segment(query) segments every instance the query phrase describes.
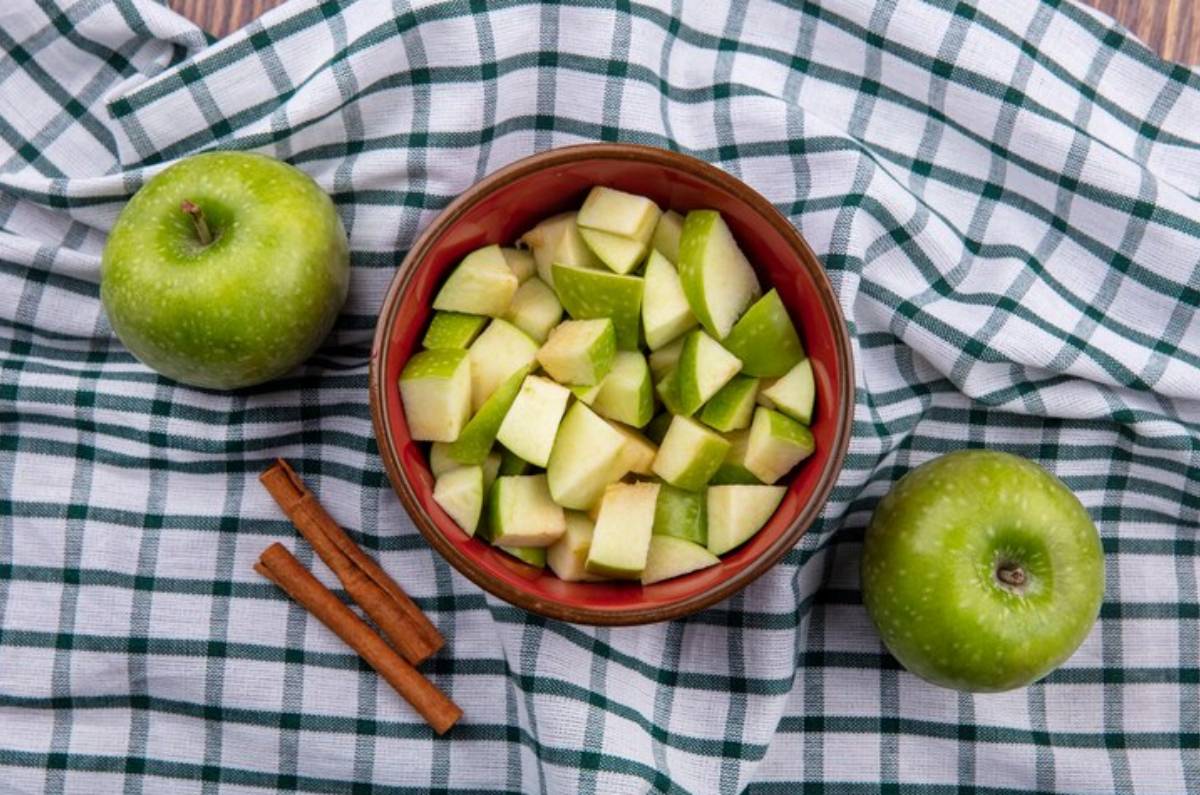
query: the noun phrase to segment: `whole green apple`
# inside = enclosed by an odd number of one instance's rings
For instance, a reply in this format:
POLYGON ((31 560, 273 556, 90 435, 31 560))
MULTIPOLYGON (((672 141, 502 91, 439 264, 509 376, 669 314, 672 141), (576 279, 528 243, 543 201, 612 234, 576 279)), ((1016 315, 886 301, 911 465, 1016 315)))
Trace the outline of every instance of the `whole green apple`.
POLYGON ((185 159, 150 179, 121 211, 104 249, 101 267, 101 297, 111 324, 120 339, 137 358, 163 375, 190 385, 227 390, 260 383, 284 374, 307 358, 328 334, 348 293, 349 273, 347 236, 329 196, 304 172, 267 156, 238 152, 212 152, 185 159))
POLYGON ((902 478, 878 505, 866 533, 862 565, 863 601, 888 650, 910 671, 940 686, 971 691, 1000 691, 1024 686, 1050 673, 1080 646, 1098 615, 1104 592, 1104 565, 1100 538, 1085 509, 1065 485, 1031 461, 1001 452, 964 449, 923 464, 902 478))

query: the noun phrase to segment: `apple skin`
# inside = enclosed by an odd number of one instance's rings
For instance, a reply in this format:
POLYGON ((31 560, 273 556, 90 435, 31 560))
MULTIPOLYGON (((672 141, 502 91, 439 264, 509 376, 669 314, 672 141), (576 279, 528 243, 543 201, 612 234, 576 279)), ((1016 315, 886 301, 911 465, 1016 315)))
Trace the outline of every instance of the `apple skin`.
POLYGON ((962 450, 929 461, 903 477, 877 507, 866 533, 861 570, 863 601, 888 650, 910 671, 933 683, 958 690, 993 692, 1022 687, 1043 677, 1067 659, 1084 640, 1097 618, 1104 593, 1104 563, 1100 538, 1085 509, 1065 485, 1031 461, 1009 454, 983 450, 962 450), (1023 586, 1005 585, 999 577, 1018 580, 1009 564, 1017 564, 1025 576, 1023 586))
POLYGON ((110 322, 121 341, 138 359, 163 375, 197 387, 232 389, 261 383, 284 374, 309 357, 329 332, 349 292, 349 261, 347 236, 330 198, 310 177, 292 166, 266 156, 240 152, 210 152, 183 160, 150 179, 121 211, 103 251, 100 294, 110 322), (201 209, 213 238, 209 245, 202 244, 191 216, 180 208, 188 200, 201 209))

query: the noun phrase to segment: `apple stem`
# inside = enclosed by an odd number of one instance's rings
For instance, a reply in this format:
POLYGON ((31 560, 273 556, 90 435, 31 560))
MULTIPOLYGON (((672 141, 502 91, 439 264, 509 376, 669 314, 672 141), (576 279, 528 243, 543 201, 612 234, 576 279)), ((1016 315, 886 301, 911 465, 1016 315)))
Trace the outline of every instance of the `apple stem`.
POLYGON ((212 242, 213 237, 201 208, 189 200, 184 199, 181 203, 181 210, 185 213, 190 216, 198 239, 201 245, 208 245, 212 242))
POLYGON ((1001 565, 997 570, 996 575, 999 580, 1005 584, 1017 588, 1023 586, 1026 582, 1026 573, 1019 565, 1006 563, 1001 565))

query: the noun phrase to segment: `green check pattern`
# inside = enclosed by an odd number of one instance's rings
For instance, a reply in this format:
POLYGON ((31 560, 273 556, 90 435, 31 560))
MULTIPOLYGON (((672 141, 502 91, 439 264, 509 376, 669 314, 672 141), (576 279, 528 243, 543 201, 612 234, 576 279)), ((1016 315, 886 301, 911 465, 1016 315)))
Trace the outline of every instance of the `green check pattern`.
POLYGON ((142 0, 10 1, 0 13, 0 728, 0 791, 27 793, 403 792, 696 793, 1200 793, 1200 73, 1161 61, 1109 21, 1064 0, 748 2, 293 0, 239 33, 215 43, 166 8, 142 0), (672 147, 718 164, 760 190, 796 223, 824 261, 850 324, 858 363, 856 425, 846 468, 820 521, 782 563, 738 597, 685 621, 633 629, 591 629, 531 617, 480 592, 432 553, 404 514, 381 469, 366 402, 367 357, 376 311, 399 258, 442 206, 483 175, 537 150, 601 138, 672 147), (98 255, 121 204, 168 161, 210 148, 254 149, 284 158, 311 173, 334 197, 353 241, 353 292, 331 340, 302 370, 264 387, 230 395, 194 390, 155 377, 115 340, 97 301, 98 255), (902 473, 940 453, 973 445, 1008 450, 1042 463, 1076 491, 1100 529, 1107 554, 1108 589, 1100 623, 1076 656, 1041 683, 1013 693, 975 697, 934 688, 905 673, 883 650, 861 606, 857 573, 863 529, 877 500, 902 473), (250 570, 267 544, 282 539, 332 585, 255 479, 275 455, 289 458, 336 518, 400 580, 446 635, 449 647, 425 669, 467 712, 463 723, 439 740, 331 634, 250 570))

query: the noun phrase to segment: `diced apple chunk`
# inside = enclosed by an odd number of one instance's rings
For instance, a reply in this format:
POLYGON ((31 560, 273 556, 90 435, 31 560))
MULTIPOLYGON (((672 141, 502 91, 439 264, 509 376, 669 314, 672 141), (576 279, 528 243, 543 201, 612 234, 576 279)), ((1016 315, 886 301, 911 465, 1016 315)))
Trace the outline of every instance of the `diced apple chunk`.
POLYGON ((651 467, 657 454, 657 447, 641 434, 619 423, 612 423, 613 427, 625 437, 626 443, 622 454, 625 471, 641 475, 653 475, 651 467))
POLYGON ((650 542, 659 487, 658 483, 640 483, 632 484, 616 483, 607 487, 602 498, 585 567, 588 572, 616 578, 638 578, 645 566, 650 542))
POLYGON ((650 239, 661 213, 656 204, 648 198, 603 186, 596 186, 591 189, 577 216, 577 222, 580 227, 598 230, 644 243, 650 239))
POLYGON ((678 381, 680 413, 690 416, 736 375, 741 368, 741 362, 701 329, 690 333, 685 340, 676 372, 678 381))
POLYGON ((547 548, 543 547, 524 547, 502 546, 497 547, 507 554, 527 564, 536 568, 545 568, 547 560, 547 548))
POLYGON ((740 314, 760 295, 760 288, 756 275, 720 214, 713 210, 695 210, 687 214, 681 235, 678 266, 682 285, 691 307, 701 325, 716 339, 726 338, 740 314))
POLYGON ((496 437, 504 446, 523 459, 543 468, 548 462, 558 428, 571 394, 566 388, 547 379, 537 376, 526 376, 499 429, 496 437))
POLYGON ((758 387, 758 379, 737 374, 706 403, 700 415, 700 420, 718 431, 725 432, 742 429, 749 426, 753 415, 758 387))
POLYGON ((596 257, 611 270, 618 274, 625 274, 635 270, 645 257, 648 250, 647 244, 609 233, 580 227, 580 235, 596 257))
POLYGON ((602 264, 589 249, 579 234, 575 212, 566 212, 544 220, 523 235, 519 242, 529 247, 535 260, 538 276, 549 286, 557 289, 552 271, 553 263, 559 263, 564 266, 583 268, 601 268, 602 264))
POLYGON ((467 466, 456 468, 444 473, 437 478, 433 494, 434 500, 455 522, 468 536, 474 536, 481 515, 484 499, 484 476, 482 466, 467 466))
POLYGON ((422 341, 423 346, 428 349, 467 349, 488 322, 487 317, 453 312, 436 312, 422 341))
POLYGON ((655 228, 651 241, 652 247, 662 254, 673 265, 679 261, 679 244, 684 218, 672 209, 662 214, 655 228))
POLYGON ((709 551, 716 555, 724 554, 747 541, 767 523, 784 497, 786 490, 784 486, 754 485, 720 485, 708 487, 707 496, 708 534, 707 546, 709 551))
POLYGON ((451 443, 441 442, 433 442, 430 447, 429 459, 429 466, 431 472, 435 478, 445 472, 462 466, 462 464, 451 457, 449 451, 451 443))
POLYGON ((469 349, 471 388, 471 403, 474 410, 478 411, 487 399, 506 379, 519 370, 530 366, 535 360, 538 348, 537 343, 523 332, 504 320, 497 319, 492 321, 469 349))
POLYGON ((792 321, 776 290, 772 289, 752 305, 737 322, 721 344, 743 362, 743 372, 751 376, 772 378, 781 376, 804 358, 804 351, 792 321))
POLYGON ((627 471, 625 453, 626 437, 584 404, 576 402, 568 410, 559 428, 547 467, 547 474, 550 491, 555 501, 567 508, 586 511, 600 499, 607 485, 620 479, 627 471))
POLYGON ((654 407, 654 393, 649 369, 642 354, 630 351, 618 351, 613 361, 610 370, 600 383, 600 388, 591 405, 595 411, 605 417, 636 427, 642 427, 652 418, 654 407))
POLYGON ((488 534, 493 545, 509 547, 545 547, 555 542, 565 532, 565 517, 562 507, 551 498, 545 474, 521 476, 500 476, 494 483, 490 493, 488 534))
POLYGON ((693 420, 683 416, 675 416, 661 444, 652 468, 654 472, 666 482, 683 489, 698 491, 703 488, 722 463, 731 444, 722 437, 693 420))
POLYGON ((740 484, 761 484, 760 480, 744 466, 749 444, 750 429, 742 429, 725 435, 726 440, 730 442, 731 446, 724 460, 710 481, 711 485, 740 484))
POLYGON ((811 360, 805 358, 783 376, 771 383, 764 386, 759 402, 770 408, 776 409, 805 425, 811 424, 815 398, 815 386, 811 360))
POLYGON ((501 424, 518 394, 529 367, 525 366, 519 369, 507 378, 487 399, 466 425, 456 441, 451 444, 448 451, 449 456, 460 464, 481 464, 491 450, 501 424))
POLYGON ((607 375, 616 352, 615 337, 612 321, 606 319, 565 321, 552 330, 547 340, 537 353, 537 359, 549 375, 561 383, 586 386, 598 383, 607 375))
POLYGON ((677 577, 719 564, 720 559, 703 546, 684 539, 661 535, 651 537, 644 568, 641 577, 642 585, 648 585, 677 577))
POLYGON ((707 540, 705 494, 681 489, 664 483, 659 493, 656 509, 653 533, 657 535, 668 535, 703 545, 707 540))
POLYGON ((545 341, 551 329, 558 324, 562 316, 562 307, 554 291, 538 278, 530 278, 521 285, 516 292, 505 315, 505 319, 524 332, 540 344, 545 341))
POLYGON ((456 267, 438 293, 433 304, 435 310, 501 317, 506 310, 520 282, 509 266, 499 245, 490 245, 472 252, 456 267))
POLYGON ((640 331, 641 307, 644 286, 642 277, 617 274, 607 270, 575 268, 556 263, 553 267, 555 289, 566 312, 574 319, 610 318, 613 322, 618 348, 625 350, 637 350, 640 331))
POLYGON ((533 256, 527 251, 511 247, 506 247, 501 249, 506 262, 513 273, 517 276, 519 283, 523 283, 536 273, 536 262, 533 256))
POLYGON ((648 361, 653 377, 657 380, 661 380, 667 373, 677 368, 685 340, 681 337, 659 349, 653 351, 649 354, 648 361))
POLYGON ((586 561, 593 535, 594 522, 583 513, 568 511, 566 515, 566 530, 559 540, 546 549, 547 563, 553 573, 565 582, 589 582, 603 580, 601 576, 589 573, 586 569, 586 561))
POLYGON ((646 343, 651 350, 658 350, 696 325, 697 321, 691 310, 675 267, 659 251, 652 251, 648 258, 644 275, 644 292, 642 308, 642 320, 646 343))
POLYGON ((815 448, 815 442, 809 429, 781 413, 760 406, 756 410, 750 431, 744 466, 765 484, 773 484, 801 461, 811 455, 815 448))
POLYGON ((467 352, 460 349, 440 349, 420 352, 411 357, 401 374, 399 384, 404 411, 410 434, 414 440, 452 442, 458 437, 471 412, 471 367, 467 352))

